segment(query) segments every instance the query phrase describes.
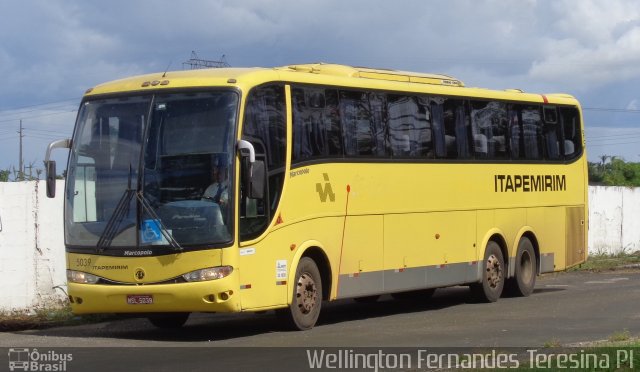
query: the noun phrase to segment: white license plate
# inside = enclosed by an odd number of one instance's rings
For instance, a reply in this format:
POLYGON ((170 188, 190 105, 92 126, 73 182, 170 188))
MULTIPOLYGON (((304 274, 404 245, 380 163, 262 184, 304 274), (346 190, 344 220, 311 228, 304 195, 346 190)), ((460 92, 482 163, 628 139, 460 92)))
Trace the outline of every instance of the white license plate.
POLYGON ((144 305, 153 304, 153 296, 151 295, 127 295, 127 304, 132 305, 144 305))

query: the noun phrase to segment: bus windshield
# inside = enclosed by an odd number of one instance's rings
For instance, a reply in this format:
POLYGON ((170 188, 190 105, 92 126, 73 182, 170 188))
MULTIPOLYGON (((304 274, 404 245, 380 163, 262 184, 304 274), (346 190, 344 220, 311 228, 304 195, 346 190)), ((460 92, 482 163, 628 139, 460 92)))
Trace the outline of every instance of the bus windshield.
POLYGON ((65 241, 69 247, 118 251, 136 255, 130 248, 160 249, 170 246, 202 248, 228 245, 233 237, 233 191, 231 175, 238 104, 238 95, 230 91, 177 93, 97 99, 84 102, 80 110, 69 161, 65 199, 65 241))

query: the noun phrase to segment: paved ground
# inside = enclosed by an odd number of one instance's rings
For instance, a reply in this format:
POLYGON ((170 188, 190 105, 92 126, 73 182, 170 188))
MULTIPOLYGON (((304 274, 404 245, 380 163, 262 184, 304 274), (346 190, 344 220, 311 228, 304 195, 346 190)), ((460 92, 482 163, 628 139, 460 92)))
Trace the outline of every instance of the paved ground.
MULTIPOLYGON (((591 273, 585 272, 554 274, 538 278, 535 292, 529 298, 503 298, 492 304, 468 303, 468 288, 458 287, 438 290, 431 300, 414 302, 395 301, 388 296, 373 304, 361 304, 345 300, 325 305, 318 326, 307 332, 287 332, 280 329, 273 313, 257 314, 195 314, 182 329, 169 331, 156 329, 144 319, 125 319, 93 324, 9 333, 0 333, 0 347, 126 347, 137 351, 141 347, 211 347, 283 346, 306 347, 429 347, 541 347, 546 343, 558 342, 563 344, 606 339, 614 333, 627 330, 633 335, 640 336, 640 270, 623 272, 591 273)), ((207 358, 194 355, 190 360, 195 366, 212 358, 210 353, 207 358)), ((141 357, 137 352, 131 355, 133 365, 141 357)))

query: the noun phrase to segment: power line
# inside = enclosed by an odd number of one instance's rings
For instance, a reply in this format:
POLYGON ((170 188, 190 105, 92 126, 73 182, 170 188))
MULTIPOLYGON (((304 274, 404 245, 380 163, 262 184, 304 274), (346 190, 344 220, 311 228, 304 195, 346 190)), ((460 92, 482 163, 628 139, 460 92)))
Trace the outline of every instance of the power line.
POLYGON ((583 107, 582 110, 585 111, 599 111, 610 112, 631 113, 640 113, 640 110, 634 109, 629 109, 611 108, 607 108, 587 107, 583 107))
POLYGON ((40 106, 43 106, 55 104, 66 102, 74 101, 78 102, 81 100, 78 98, 71 98, 73 99, 69 99, 58 101, 54 101, 52 102, 35 104, 19 107, 8 108, 4 108, 0 109, 0 112, 5 111, 15 110, 19 110, 29 108, 40 106))
POLYGON ((21 119, 28 119, 44 117, 58 115, 68 113, 78 112, 75 108, 74 110, 66 111, 62 111, 51 113, 44 114, 40 115, 36 115, 24 117, 19 118, 15 119, 0 120, 0 123, 12 122, 17 121, 21 119))

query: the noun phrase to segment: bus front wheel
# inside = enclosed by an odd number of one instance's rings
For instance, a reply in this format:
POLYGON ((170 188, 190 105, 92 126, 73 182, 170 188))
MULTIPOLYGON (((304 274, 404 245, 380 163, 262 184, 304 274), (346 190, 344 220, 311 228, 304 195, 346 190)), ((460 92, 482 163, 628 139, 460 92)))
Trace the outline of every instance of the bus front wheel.
POLYGON ((495 241, 490 241, 487 245, 482 266, 482 273, 481 282, 470 285, 471 292, 474 299, 480 302, 496 302, 500 297, 504 287, 505 267, 503 255, 499 245, 495 241))
POLYGON ((308 257, 303 257, 300 261, 296 271, 292 301, 288 308, 279 310, 278 315, 286 324, 290 328, 300 330, 307 330, 313 328, 320 314, 322 299, 322 284, 319 270, 314 260, 308 257))

